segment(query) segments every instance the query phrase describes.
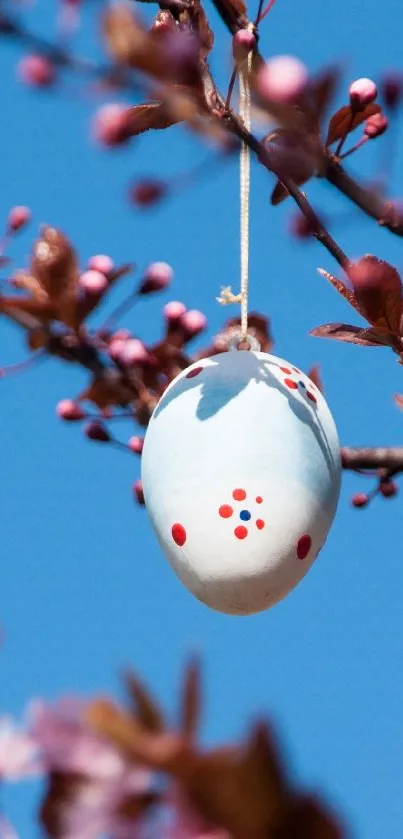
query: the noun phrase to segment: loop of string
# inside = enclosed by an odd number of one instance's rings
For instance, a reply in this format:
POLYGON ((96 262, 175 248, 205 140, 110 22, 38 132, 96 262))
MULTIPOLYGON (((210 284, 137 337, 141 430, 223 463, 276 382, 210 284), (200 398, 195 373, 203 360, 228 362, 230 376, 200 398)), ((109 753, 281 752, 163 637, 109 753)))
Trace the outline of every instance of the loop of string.
MULTIPOLYGON (((250 200, 250 149, 246 143, 242 143, 240 153, 240 277, 240 293, 236 295, 233 294, 230 286, 223 288, 220 297, 216 299, 222 304, 241 303, 241 340, 247 339, 248 321, 249 260, 249 218, 250 212, 249 208, 250 200)), ((251 112, 250 75, 252 67, 252 51, 249 51, 248 55, 239 71, 239 113, 248 132, 251 126, 251 112)), ((253 23, 249 27, 253 32, 253 23)))

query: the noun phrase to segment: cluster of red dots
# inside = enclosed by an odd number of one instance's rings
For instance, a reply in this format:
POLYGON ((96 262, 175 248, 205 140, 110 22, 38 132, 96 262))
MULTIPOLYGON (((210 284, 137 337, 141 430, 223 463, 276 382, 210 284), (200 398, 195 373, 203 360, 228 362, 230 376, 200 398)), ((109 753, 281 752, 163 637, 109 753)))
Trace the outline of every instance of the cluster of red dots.
POLYGON ((313 391, 309 386, 307 387, 301 378, 297 380, 294 373, 301 377, 301 371, 294 367, 290 368, 286 367, 280 367, 280 370, 287 376, 284 379, 284 384, 291 390, 298 390, 303 392, 309 400, 315 404, 317 403, 317 399, 313 391))
MULTIPOLYGON (((231 518, 234 514, 234 508, 229 504, 222 504, 219 509, 218 512, 221 517, 225 519, 231 518)), ((243 524, 235 526, 234 533, 235 537, 241 540, 246 538, 248 534, 248 528, 243 524)), ((234 501, 241 502, 246 500, 247 495, 245 490, 241 488, 237 488, 233 490, 232 496, 234 501)), ((249 521, 251 518, 251 512, 247 509, 242 509, 239 514, 240 521, 249 521)), ((258 530, 262 530, 265 526, 265 522, 262 518, 257 518, 255 523, 258 530)), ((263 499, 261 496, 257 496, 254 501, 258 504, 263 503, 263 499)))

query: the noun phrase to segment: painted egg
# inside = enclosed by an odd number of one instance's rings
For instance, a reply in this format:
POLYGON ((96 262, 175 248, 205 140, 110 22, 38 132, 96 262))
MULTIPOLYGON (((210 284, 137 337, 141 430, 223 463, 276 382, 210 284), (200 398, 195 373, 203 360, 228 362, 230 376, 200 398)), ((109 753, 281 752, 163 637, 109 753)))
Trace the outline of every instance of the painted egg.
POLYGON ((163 552, 183 584, 201 601, 221 613, 244 615, 267 609, 286 596, 306 574, 323 546, 336 511, 340 489, 340 446, 333 418, 321 393, 307 376, 287 362, 262 352, 229 351, 196 362, 180 374, 167 388, 153 414, 146 434, 142 457, 142 478, 146 507, 163 552))

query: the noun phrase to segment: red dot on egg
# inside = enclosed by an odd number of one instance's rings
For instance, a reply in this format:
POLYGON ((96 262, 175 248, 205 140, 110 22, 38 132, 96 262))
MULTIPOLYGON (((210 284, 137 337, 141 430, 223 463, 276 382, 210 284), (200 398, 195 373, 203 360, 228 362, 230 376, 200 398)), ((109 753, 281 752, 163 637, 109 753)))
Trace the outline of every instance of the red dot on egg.
POLYGON ((241 540, 242 540, 247 537, 248 533, 248 531, 246 527, 243 526, 239 526, 235 528, 234 533, 237 538, 241 540))
POLYGON ((295 367, 291 368, 297 373, 300 374, 301 371, 297 368, 295 367))
POLYGON ((285 373, 287 374, 291 374, 291 370, 289 368, 285 367, 280 367, 280 370, 285 373))
POLYGON ((287 378, 284 380, 284 384, 291 389, 297 389, 298 387, 297 383, 292 380, 292 379, 287 378))
POLYGON ((246 493, 244 489, 238 488, 237 488, 232 493, 234 500, 238 501, 242 501, 246 499, 246 493))
POLYGON ((308 391, 307 390, 307 395, 310 400, 316 404, 317 403, 317 399, 315 395, 312 392, 308 391))
POLYGON ((263 502, 263 498, 261 496, 257 496, 255 500, 256 500, 256 503, 261 504, 263 502))
POLYGON ((308 534, 304 534, 299 540, 297 546, 297 553, 298 559, 304 560, 308 555, 312 545, 312 539, 308 534))
POLYGON ((177 545, 181 547, 185 544, 187 536, 185 528, 179 523, 175 523, 172 527, 172 535, 173 539, 177 545))
POLYGON ((200 374, 204 368, 203 369, 202 365, 191 370, 186 374, 186 378, 189 379, 193 378, 200 374))
POLYGON ((265 527, 265 523, 264 520, 260 519, 257 519, 256 521, 256 525, 259 530, 261 530, 265 527))
POLYGON ((233 508, 229 505, 224 504, 220 506, 219 511, 219 515, 223 518, 228 518, 232 516, 233 512, 233 508))

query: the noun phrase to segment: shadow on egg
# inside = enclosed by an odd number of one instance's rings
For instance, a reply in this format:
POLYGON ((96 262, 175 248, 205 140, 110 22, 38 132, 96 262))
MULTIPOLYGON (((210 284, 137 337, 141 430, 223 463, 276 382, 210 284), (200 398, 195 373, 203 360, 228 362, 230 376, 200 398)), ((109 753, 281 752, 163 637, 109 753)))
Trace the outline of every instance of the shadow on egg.
POLYGON ((300 421, 307 425, 312 431, 325 457, 326 463, 331 472, 336 466, 323 428, 314 406, 303 401, 299 389, 291 390, 279 380, 270 368, 281 369, 278 364, 268 358, 264 365, 254 353, 247 351, 238 351, 239 367, 249 375, 235 375, 217 378, 216 371, 220 364, 226 365, 228 353, 223 353, 209 359, 209 365, 203 365, 203 361, 197 366, 182 374, 181 378, 170 387, 161 398, 153 414, 153 420, 157 418, 165 408, 190 390, 200 388, 200 394, 196 411, 197 418, 201 421, 209 420, 240 394, 250 380, 278 390, 287 400, 290 408, 300 421))

